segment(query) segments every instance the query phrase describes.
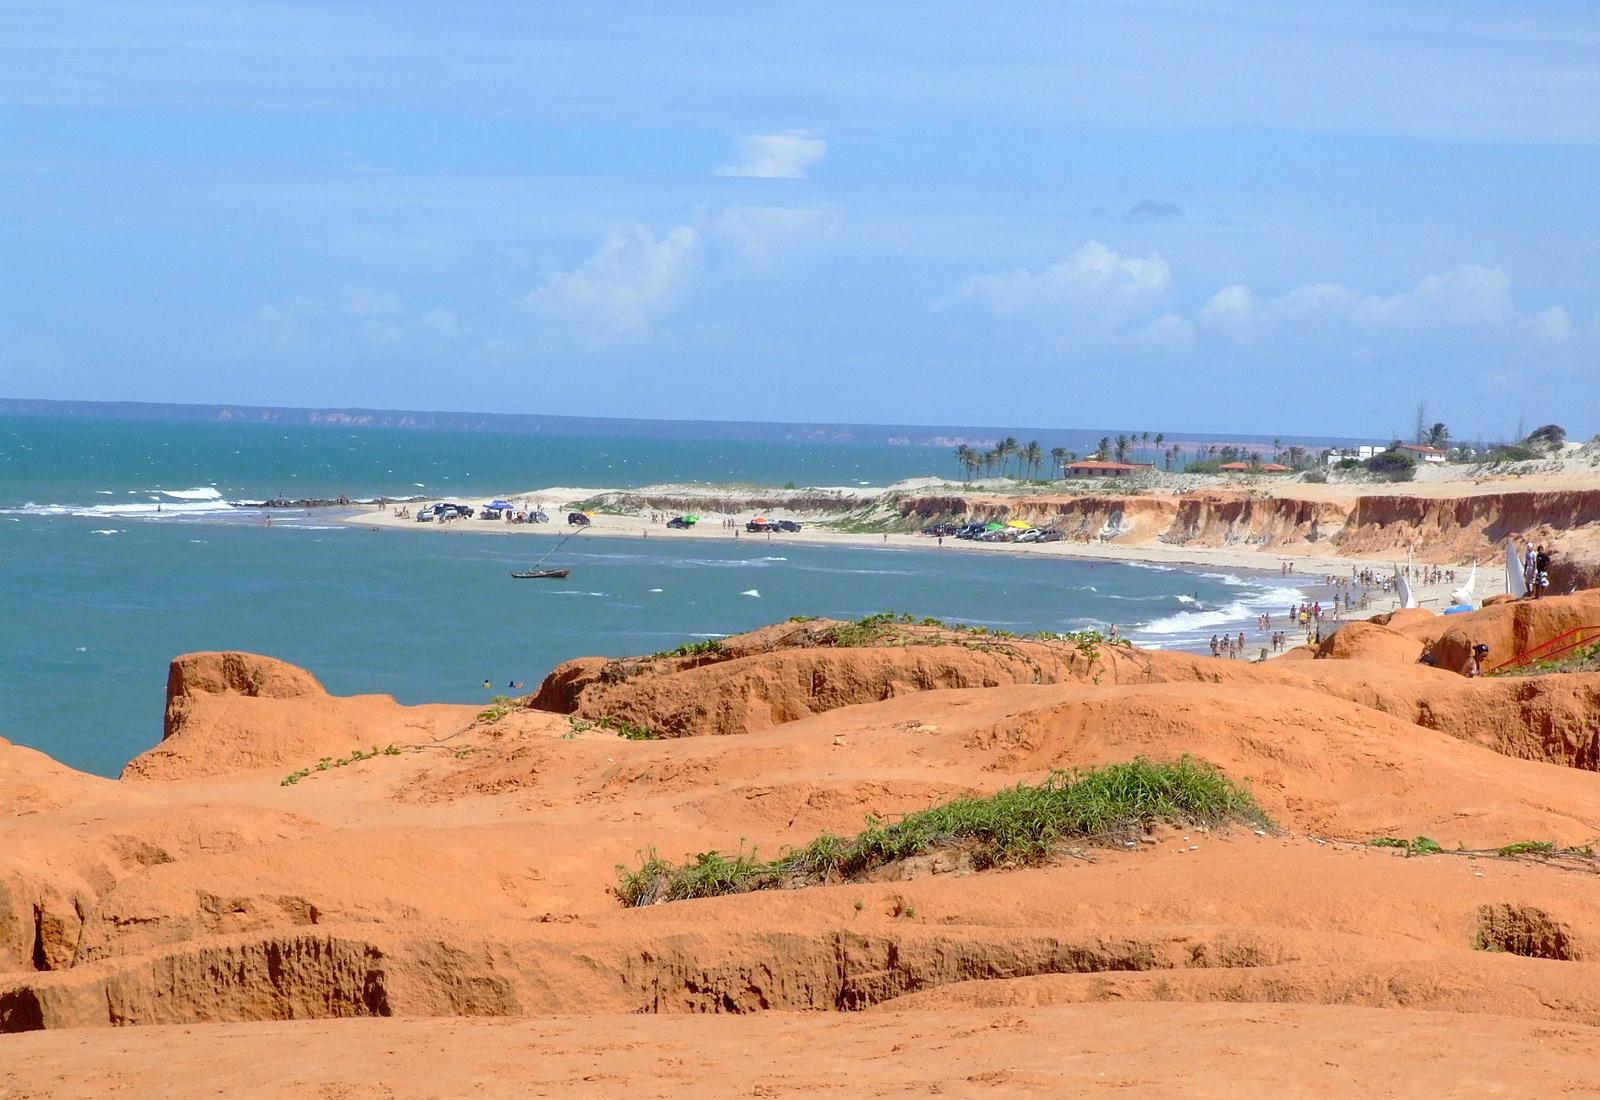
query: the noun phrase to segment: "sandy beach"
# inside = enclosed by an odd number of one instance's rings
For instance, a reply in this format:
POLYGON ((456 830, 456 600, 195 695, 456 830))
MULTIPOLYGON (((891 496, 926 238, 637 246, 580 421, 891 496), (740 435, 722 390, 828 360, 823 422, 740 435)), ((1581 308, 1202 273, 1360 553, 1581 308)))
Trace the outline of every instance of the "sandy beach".
MULTIPOLYGON (((376 506, 341 517, 344 522, 386 531, 412 531, 440 536, 470 534, 541 539, 646 539, 684 542, 760 540, 763 544, 805 544, 952 553, 1001 554, 1278 573, 1288 564, 1285 579, 1315 595, 1326 595, 1330 578, 1350 578, 1354 569, 1368 568, 1385 577, 1407 561, 1404 549, 1379 553, 1330 553, 1329 545, 1289 541, 1271 545, 1206 545, 1198 540, 1173 545, 1147 532, 1040 543, 996 543, 931 537, 916 530, 853 530, 840 527, 862 524, 861 513, 877 508, 886 520, 890 503, 925 493, 937 498, 953 487, 928 479, 889 487, 853 487, 795 491, 795 495, 838 494, 842 506, 825 512, 764 507, 782 491, 735 486, 656 486, 625 490, 554 485, 485 499, 505 499, 526 512, 539 507, 551 516, 550 523, 512 523, 476 518, 424 523, 398 513, 394 506, 376 506), (565 516, 581 502, 604 500, 745 503, 741 509, 698 508, 699 523, 686 530, 665 526, 676 510, 644 507, 610 511, 591 510, 589 528, 569 526, 565 516), (748 532, 746 522, 769 511, 773 518, 791 518, 803 524, 801 532, 748 532)), ((1105 491, 1073 497, 1056 493, 1016 492, 1001 496, 985 486, 965 491, 971 503, 1014 509, 1053 505, 1077 499, 1101 504, 1107 499, 1105 491)), ((1479 599, 1505 592, 1505 568, 1499 547, 1485 543, 1472 555, 1478 559, 1474 594, 1479 599)), ((1418 579, 1412 587, 1423 606, 1444 607, 1471 566, 1451 564, 1457 578, 1427 585, 1418 579)), ((1303 490, 1324 490, 1318 498, 1349 503, 1362 494, 1348 486, 1293 485, 1295 500, 1303 490)), ((1396 607, 1396 599, 1373 586, 1367 613, 1396 607)), ((1431 560, 1426 553, 1413 555, 1417 567, 1431 560)), ((1541 485, 1564 484, 1568 479, 1546 480, 1541 485)), ((1238 493, 1225 485, 1214 493, 1238 493)), ((1169 493, 1166 499, 1181 500, 1182 493, 1169 493)))

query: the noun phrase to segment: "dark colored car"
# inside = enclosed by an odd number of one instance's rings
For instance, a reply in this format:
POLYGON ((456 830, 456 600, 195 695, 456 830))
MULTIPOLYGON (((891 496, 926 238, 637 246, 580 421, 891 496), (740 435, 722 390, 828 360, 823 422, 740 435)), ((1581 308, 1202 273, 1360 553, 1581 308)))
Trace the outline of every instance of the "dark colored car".
POLYGON ((802 529, 802 525, 794 521, 785 519, 777 521, 775 529, 786 532, 800 532, 802 529))
POLYGON ((746 525, 746 531, 753 533, 758 533, 767 532, 776 529, 776 525, 764 520, 751 520, 746 525))
POLYGON ((682 516, 677 516, 667 521, 666 526, 672 529, 689 529, 695 525, 686 518, 682 516))
POLYGON ((574 511, 568 514, 567 521, 569 525, 580 526, 585 526, 590 525, 591 521, 589 517, 582 512, 574 511))

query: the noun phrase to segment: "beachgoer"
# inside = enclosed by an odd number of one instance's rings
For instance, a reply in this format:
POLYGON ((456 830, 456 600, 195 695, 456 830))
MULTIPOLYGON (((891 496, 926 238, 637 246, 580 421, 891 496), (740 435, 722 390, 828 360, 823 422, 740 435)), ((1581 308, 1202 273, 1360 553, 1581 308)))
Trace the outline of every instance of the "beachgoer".
POLYGON ((1475 643, 1472 648, 1472 667, 1468 676, 1478 677, 1483 675, 1482 665, 1489 652, 1489 647, 1484 643, 1475 643))
POLYGON ((486 677, 483 682, 483 690, 491 690, 491 681, 486 677))
POLYGON ((1537 547, 1535 555, 1534 594, 1536 599, 1542 595, 1542 591, 1549 586, 1549 577, 1548 572, 1551 559, 1545 548, 1542 544, 1537 547))

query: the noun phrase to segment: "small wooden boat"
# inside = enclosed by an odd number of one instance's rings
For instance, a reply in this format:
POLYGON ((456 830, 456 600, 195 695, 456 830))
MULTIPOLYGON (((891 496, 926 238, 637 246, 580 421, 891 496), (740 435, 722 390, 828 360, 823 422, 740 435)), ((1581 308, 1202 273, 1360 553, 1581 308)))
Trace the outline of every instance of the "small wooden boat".
POLYGON ((510 575, 516 579, 563 579, 569 575, 570 569, 539 569, 527 571, 515 571, 510 575))

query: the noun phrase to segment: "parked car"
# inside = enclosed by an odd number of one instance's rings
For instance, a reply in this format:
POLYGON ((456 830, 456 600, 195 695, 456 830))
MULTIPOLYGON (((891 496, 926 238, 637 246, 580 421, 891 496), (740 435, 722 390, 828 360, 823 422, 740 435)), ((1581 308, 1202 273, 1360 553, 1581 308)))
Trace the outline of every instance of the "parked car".
POLYGON ((418 509, 415 516, 416 522, 432 522, 435 518, 434 507, 431 505, 425 505, 418 509))
POLYGON ((684 516, 677 516, 667 521, 666 526, 672 529, 690 529, 696 524, 684 516))
POLYGON ((802 525, 794 521, 785 519, 777 521, 776 528, 781 531, 790 532, 798 532, 802 530, 802 525))
POLYGON ((540 509, 529 513, 526 517, 526 521, 532 523, 548 523, 550 519, 549 515, 540 509))
POLYGON ((574 511, 568 513, 567 520, 568 525, 581 526, 588 526, 591 522, 590 517, 584 513, 579 511, 574 511))
POLYGON ((753 533, 760 533, 769 531, 775 529, 775 525, 764 519, 753 519, 746 524, 746 531, 753 533))

